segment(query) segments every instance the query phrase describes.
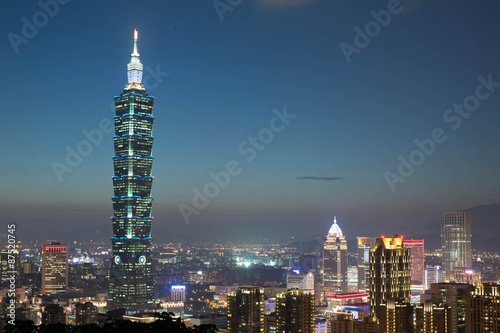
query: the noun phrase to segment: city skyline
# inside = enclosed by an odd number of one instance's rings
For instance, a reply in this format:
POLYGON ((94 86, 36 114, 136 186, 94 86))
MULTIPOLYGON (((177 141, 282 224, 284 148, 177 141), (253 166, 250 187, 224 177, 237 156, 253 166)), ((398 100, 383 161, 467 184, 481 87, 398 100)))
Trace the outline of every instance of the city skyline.
MULTIPOLYGON (((316 0, 293 6, 278 6, 272 1, 244 4, 224 13, 222 22, 212 3, 193 6, 177 1, 143 9, 139 16, 134 6, 70 2, 59 6, 57 14, 15 50, 9 38, 5 38, 1 50, 10 66, 2 69, 5 78, 2 89, 9 92, 6 117, 1 130, 7 156, 15 156, 16 164, 2 164, 0 201, 1 223, 16 223, 24 239, 54 238, 68 243, 75 237, 96 238, 92 231, 109 234, 111 167, 106 161, 112 153, 111 132, 105 133, 89 154, 59 181, 52 162, 66 164, 67 147, 74 149, 87 138, 82 132, 99 128, 101 120, 113 117, 109 93, 117 90, 127 53, 125 32, 138 28, 145 36, 143 47, 150 60, 145 70, 152 95, 161 98, 156 159, 155 213, 160 240, 175 234, 184 238, 261 236, 269 232, 313 239, 321 236, 332 215, 341 216, 345 233, 355 238, 354 230, 365 229, 364 235, 379 236, 380 225, 386 233, 405 233, 408 228, 439 221, 443 211, 464 210, 477 205, 498 202, 496 169, 500 162, 494 151, 498 136, 495 126, 500 98, 495 92, 455 131, 442 119, 445 111, 474 93, 480 77, 500 81, 498 67, 499 49, 492 41, 500 29, 493 14, 499 4, 431 4, 420 2, 393 16, 390 24, 347 63, 339 43, 353 43, 354 28, 374 19, 370 12, 384 9, 367 2, 355 4, 316 0), (239 160, 243 171, 187 224, 180 213, 178 204, 192 205, 193 191, 212 181, 209 173, 224 170, 228 161, 239 160), (407 158, 416 147, 415 140, 426 140, 435 127, 445 128, 448 138, 402 183, 396 183, 392 193, 383 173, 397 173, 399 154, 407 158), (275 109, 282 111, 285 105, 288 113, 298 116, 248 163, 236 147, 268 125, 275 109), (16 129, 18 109, 26 116, 21 129, 16 129), (110 30, 109 16, 124 17, 110 30), (81 100, 80 90, 92 94, 92 100, 81 100), (470 28, 458 24, 467 19, 472 21, 470 28), (51 234, 37 227, 42 225, 57 232, 51 234), (94 17, 91 26, 82 17, 94 17), (457 32, 462 39, 446 38, 457 32)), ((2 14, 4 31, 22 36, 23 17, 30 21, 43 8, 35 2, 10 5, 11 12, 2 14)))

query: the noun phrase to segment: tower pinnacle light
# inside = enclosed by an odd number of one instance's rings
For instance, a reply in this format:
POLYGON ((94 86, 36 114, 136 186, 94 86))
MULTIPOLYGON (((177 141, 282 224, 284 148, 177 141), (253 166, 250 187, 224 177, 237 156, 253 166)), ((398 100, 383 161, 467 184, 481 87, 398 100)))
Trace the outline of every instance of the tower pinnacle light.
POLYGON ((133 52, 131 55, 131 61, 127 66, 127 70, 128 84, 126 88, 127 89, 133 88, 140 89, 144 90, 142 83, 143 70, 143 66, 140 60, 140 55, 138 52, 137 41, 138 43, 138 31, 134 29, 134 47, 133 52))

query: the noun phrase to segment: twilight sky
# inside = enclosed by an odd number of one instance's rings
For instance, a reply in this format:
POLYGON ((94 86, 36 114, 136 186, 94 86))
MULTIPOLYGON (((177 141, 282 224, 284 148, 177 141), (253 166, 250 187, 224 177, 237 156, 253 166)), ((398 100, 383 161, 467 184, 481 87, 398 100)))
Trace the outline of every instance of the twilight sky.
POLYGON ((148 78, 148 92, 155 96, 153 212, 153 237, 156 243, 179 238, 240 239, 262 236, 294 236, 305 240, 325 235, 335 214, 348 240, 357 236, 405 233, 408 227, 440 220, 444 211, 458 210, 499 201, 500 86, 484 85, 484 81, 500 82, 500 1, 475 1, 429 0, 397 1, 297 0, 244 0, 234 7, 221 0, 218 13, 212 0, 125 1, 63 0, 47 7, 53 17, 42 14, 42 6, 36 1, 5 0, 0 16, 2 59, 0 89, 4 97, 1 111, 0 224, 18 223, 18 239, 57 239, 67 242, 94 238, 111 236, 113 155, 112 134, 108 131, 74 167, 66 166, 67 148, 74 149, 86 139, 82 131, 93 131, 113 116, 112 99, 122 91, 126 83, 125 69, 132 51, 132 32, 139 29, 139 50, 148 78), (178 207, 181 203, 193 207, 194 188, 201 190, 212 181, 209 173, 222 171, 231 160, 238 161, 241 171, 186 224, 178 207), (285 109, 295 117, 269 140, 270 121, 285 109), (415 140, 429 139, 437 127, 435 149, 422 161, 415 140), (250 153, 240 154, 238 146, 248 149, 259 131, 266 142, 249 162, 250 153), (421 163, 410 173, 398 176, 399 156, 421 163), (374 22, 373 12, 389 8, 393 11, 384 28, 374 22), (458 113, 447 110, 465 100, 474 111, 458 113), (54 161, 71 169, 58 179, 54 170, 54 161), (405 180, 390 187, 384 175, 388 172, 405 180), (368 22, 370 37, 355 37, 360 28, 363 32, 368 22), (351 51, 349 64, 339 45, 344 41, 343 48, 351 51), (35 19, 37 31, 28 29, 35 19))

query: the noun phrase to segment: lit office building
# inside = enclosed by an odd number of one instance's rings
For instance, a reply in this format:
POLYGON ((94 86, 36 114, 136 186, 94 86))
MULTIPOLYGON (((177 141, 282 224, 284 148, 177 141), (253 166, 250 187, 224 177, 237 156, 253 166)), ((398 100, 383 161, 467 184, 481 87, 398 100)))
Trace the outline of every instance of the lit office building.
POLYGON ((171 286, 171 301, 180 301, 185 302, 186 298, 186 286, 182 285, 175 285, 171 286))
POLYGON ((153 179, 151 172, 153 162, 152 151, 154 137, 152 135, 154 97, 148 95, 142 83, 143 67, 141 63, 137 49, 137 29, 134 38, 134 49, 130 62, 127 67, 128 83, 122 93, 114 98, 116 113, 114 118, 115 134, 113 138, 115 153, 113 157, 114 169, 113 184, 114 194, 112 198, 114 215, 112 219, 113 229, 112 245, 113 255, 111 265, 108 300, 108 309, 125 308, 128 313, 132 313, 149 309, 153 306, 154 288, 152 269, 151 248, 152 244, 151 231, 152 220, 151 211, 152 204, 151 189, 153 179))
POLYGON ((315 308, 314 295, 313 291, 295 290, 291 290, 280 294, 276 298, 276 314, 277 332, 296 333, 315 333, 315 308))
POLYGON ((413 328, 413 313, 410 301, 411 273, 411 250, 403 246, 403 237, 396 236, 392 238, 377 238, 375 248, 370 250, 370 295, 371 315, 376 317, 379 321, 384 332, 412 332, 413 328))
POLYGON ((227 310, 228 318, 227 333, 263 333, 265 328, 264 319, 264 313, 265 309, 264 298, 264 289, 257 287, 246 287, 244 288, 240 288, 236 291, 232 292, 228 295, 227 310))
POLYGON ((67 292, 68 288, 68 257, 67 246, 58 242, 52 242, 49 244, 44 244, 42 247, 42 279, 41 294, 48 295, 59 293, 67 292))
POLYGON ((403 244, 405 248, 411 249, 411 287, 412 291, 417 292, 423 292, 424 288, 424 240, 404 240, 403 244))
POLYGON ((477 270, 474 270, 470 268, 460 268, 456 267, 451 273, 450 278, 450 282, 457 283, 463 283, 472 285, 477 286, 481 285, 482 279, 481 271, 477 270))
POLYGON ((295 272, 287 272, 287 289, 298 289, 303 290, 310 289, 314 290, 314 273, 310 272, 306 274, 298 274, 295 272))
POLYGON ((443 269, 445 272, 445 278, 448 282, 454 269, 458 267, 463 268, 471 268, 472 263, 471 240, 471 220, 469 212, 448 212, 444 214, 444 223, 441 229, 441 239, 443 255, 443 269))
POLYGON ((369 279, 369 268, 370 248, 375 248, 376 238, 374 237, 357 237, 357 245, 358 277, 358 292, 368 292, 370 288, 369 279))
POLYGON ((444 282, 444 273, 440 266, 436 265, 427 265, 425 269, 424 277, 425 283, 424 290, 429 290, 431 286, 432 283, 439 283, 444 282))
POLYGON ((470 332, 475 333, 492 332, 496 333, 500 332, 500 285, 494 284, 487 284, 478 287, 471 293, 470 306, 471 311, 470 314, 470 332))
POLYGON ((347 242, 340 228, 337 223, 336 218, 334 218, 334 222, 329 231, 325 241, 323 253, 323 290, 325 295, 347 293, 348 289, 347 266, 347 242))

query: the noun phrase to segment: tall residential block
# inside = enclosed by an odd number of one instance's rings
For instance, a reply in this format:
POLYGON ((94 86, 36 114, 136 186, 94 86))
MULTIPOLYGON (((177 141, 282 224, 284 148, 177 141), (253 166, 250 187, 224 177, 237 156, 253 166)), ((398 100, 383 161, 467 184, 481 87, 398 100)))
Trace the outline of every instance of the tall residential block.
POLYGON ((450 308, 450 312, 448 320, 448 331, 452 333, 464 333, 468 332, 467 327, 467 314, 469 310, 470 294, 476 288, 473 286, 468 284, 452 283, 438 283, 436 284, 431 284, 430 292, 431 296, 430 300, 434 302, 440 302, 449 307, 450 308))
POLYGON ((259 333, 264 332, 265 327, 264 322, 265 307, 264 298, 264 289, 257 287, 244 287, 228 294, 227 305, 228 322, 227 329, 227 333, 259 333))
POLYGON ((276 300, 276 318, 277 327, 276 332, 297 333, 315 333, 315 312, 314 291, 310 290, 291 290, 277 295, 276 300))
POLYGON ((478 287, 471 293, 470 306, 470 333, 481 333, 485 332, 500 333, 500 285, 488 283, 478 287))

